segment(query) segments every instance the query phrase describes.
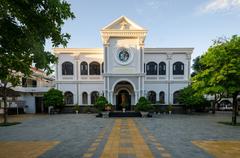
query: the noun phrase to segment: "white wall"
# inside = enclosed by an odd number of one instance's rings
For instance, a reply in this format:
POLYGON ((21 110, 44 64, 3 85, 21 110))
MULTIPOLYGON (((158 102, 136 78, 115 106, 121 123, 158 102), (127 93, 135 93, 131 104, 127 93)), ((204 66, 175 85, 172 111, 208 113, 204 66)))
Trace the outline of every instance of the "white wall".
POLYGON ((25 102, 25 105, 29 107, 25 108, 26 111, 24 112, 29 113, 35 113, 36 112, 35 105, 35 96, 31 96, 29 93, 29 95, 25 95, 22 97, 25 102))
POLYGON ((140 65, 139 61, 140 57, 140 51, 138 47, 138 39, 128 38, 130 39, 122 38, 110 38, 109 54, 108 59, 109 59, 108 68, 109 72, 115 74, 132 74, 140 72, 140 65), (126 48, 131 55, 132 53, 133 59, 131 61, 131 56, 129 59, 131 62, 127 65, 118 64, 120 63, 118 62, 117 61, 117 53, 119 52, 119 48, 123 48, 122 47, 126 48))

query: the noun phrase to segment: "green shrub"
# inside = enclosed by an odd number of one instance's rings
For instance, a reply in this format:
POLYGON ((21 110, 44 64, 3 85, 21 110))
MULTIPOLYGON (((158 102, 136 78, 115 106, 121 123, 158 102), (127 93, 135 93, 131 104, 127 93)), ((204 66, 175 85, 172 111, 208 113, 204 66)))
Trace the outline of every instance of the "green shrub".
POLYGON ((154 108, 148 100, 144 97, 140 97, 137 104, 136 105, 136 111, 143 111, 147 112, 153 110, 154 108))
POLYGON ((106 104, 108 104, 108 103, 107 99, 103 96, 99 96, 101 97, 98 97, 94 105, 95 109, 96 108, 100 111, 104 111, 105 109, 106 104))
POLYGON ((167 106, 167 110, 168 112, 173 110, 173 106, 171 104, 167 106))
POLYGON ((63 107, 64 105, 64 97, 62 91, 52 88, 53 89, 51 89, 47 92, 44 94, 44 105, 48 107, 51 106, 53 106, 55 108, 59 108, 59 109, 63 107))
POLYGON ((80 107, 77 103, 74 107, 74 110, 80 112, 80 107))

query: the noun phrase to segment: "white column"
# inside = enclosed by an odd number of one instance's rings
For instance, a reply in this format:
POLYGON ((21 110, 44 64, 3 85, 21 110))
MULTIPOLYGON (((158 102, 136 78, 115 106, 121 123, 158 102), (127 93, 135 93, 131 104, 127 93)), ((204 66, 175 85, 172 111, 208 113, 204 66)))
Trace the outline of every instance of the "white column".
POLYGON ((79 105, 80 104, 79 99, 79 82, 78 84, 79 78, 79 61, 77 58, 76 63, 76 78, 77 84, 76 82, 77 94, 77 104, 79 105))
POLYGON ((191 55, 189 54, 187 54, 188 68, 188 74, 187 78, 188 82, 188 85, 190 85, 190 81, 189 83, 191 76, 190 72, 191 66, 191 55))
POLYGON ((138 92, 136 91, 134 92, 135 96, 135 106, 137 104, 138 98, 138 92))
POLYGON ((88 93, 88 105, 92 104, 91 103, 91 93, 88 93))
POLYGON ((109 91, 109 101, 112 105, 113 103, 113 92, 111 91, 109 91))
POLYGON ((167 91, 168 97, 168 104, 171 104, 171 86, 170 88, 171 84, 170 86, 171 78, 171 58, 172 54, 168 54, 167 57, 167 59, 168 63, 167 61, 168 65, 167 63, 168 67, 168 82, 167 80, 168 86, 168 93, 167 91))

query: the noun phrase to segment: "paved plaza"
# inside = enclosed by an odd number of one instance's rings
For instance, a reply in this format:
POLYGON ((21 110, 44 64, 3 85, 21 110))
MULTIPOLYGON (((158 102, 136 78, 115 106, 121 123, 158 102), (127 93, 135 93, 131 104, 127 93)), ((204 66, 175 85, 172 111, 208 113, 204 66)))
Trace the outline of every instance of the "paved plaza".
POLYGON ((0 158, 19 158, 24 157, 33 158, 37 157, 44 158, 64 158, 68 157, 75 158, 142 158, 168 158, 172 157, 181 158, 190 158, 194 157, 201 158, 210 158, 214 157, 225 158, 234 158, 240 157, 240 127, 234 127, 217 123, 220 121, 230 121, 232 115, 230 114, 219 114, 213 115, 209 114, 195 115, 157 115, 152 118, 96 118, 94 114, 78 114, 44 115, 26 115, 10 117, 9 121, 15 121, 19 119, 22 123, 14 126, 4 127, 0 127, 0 158))

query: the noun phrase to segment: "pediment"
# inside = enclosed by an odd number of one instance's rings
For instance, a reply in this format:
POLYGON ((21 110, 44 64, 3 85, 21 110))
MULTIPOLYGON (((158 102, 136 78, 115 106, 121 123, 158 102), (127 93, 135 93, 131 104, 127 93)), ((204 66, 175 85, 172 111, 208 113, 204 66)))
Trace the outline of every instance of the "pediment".
POLYGON ((121 16, 121 17, 117 19, 108 25, 103 28, 102 30, 145 30, 144 28, 138 25, 126 17, 125 16, 121 16))

